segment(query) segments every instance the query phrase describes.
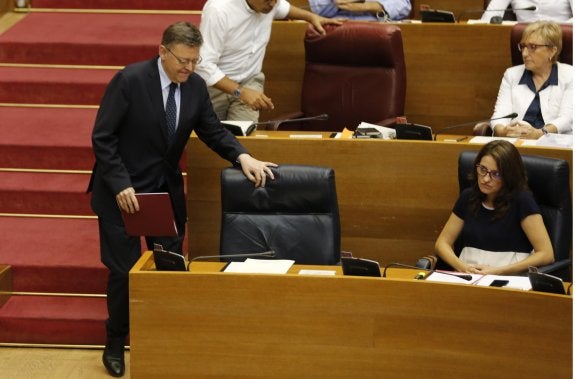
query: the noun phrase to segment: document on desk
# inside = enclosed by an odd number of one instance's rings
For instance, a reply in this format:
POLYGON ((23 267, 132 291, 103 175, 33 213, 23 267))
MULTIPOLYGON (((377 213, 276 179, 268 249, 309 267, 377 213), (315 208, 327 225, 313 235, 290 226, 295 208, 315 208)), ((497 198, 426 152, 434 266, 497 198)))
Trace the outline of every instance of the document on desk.
POLYGON ((443 273, 439 271, 435 271, 425 278, 426 281, 439 282, 451 283, 468 284, 473 284, 483 277, 483 275, 475 274, 468 274, 464 273, 456 272, 443 273), (472 279, 464 279, 463 276, 470 276, 472 279))
POLYGON ((505 140, 513 144, 517 142, 518 138, 506 137, 481 136, 474 136, 469 142, 469 143, 478 144, 486 144, 492 141, 497 140, 505 140))
POLYGON ((230 262, 224 270, 224 272, 239 273, 273 274, 286 274, 295 262, 294 260, 256 259, 249 258, 242 262, 230 262))

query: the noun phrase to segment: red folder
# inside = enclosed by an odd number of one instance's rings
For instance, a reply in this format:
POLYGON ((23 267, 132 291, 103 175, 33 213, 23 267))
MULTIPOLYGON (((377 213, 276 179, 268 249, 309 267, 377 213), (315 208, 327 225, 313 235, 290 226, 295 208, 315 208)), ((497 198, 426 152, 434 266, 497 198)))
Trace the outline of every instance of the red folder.
POLYGON ((136 194, 140 210, 132 214, 121 211, 127 234, 133 236, 177 236, 178 234, 169 194, 165 193, 140 193, 136 194))

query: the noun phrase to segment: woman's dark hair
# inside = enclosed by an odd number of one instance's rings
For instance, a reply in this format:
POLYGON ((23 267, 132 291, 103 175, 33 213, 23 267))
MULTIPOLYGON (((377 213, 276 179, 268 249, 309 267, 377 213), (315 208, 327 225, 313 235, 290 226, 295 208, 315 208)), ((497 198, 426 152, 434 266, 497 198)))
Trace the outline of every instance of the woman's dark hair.
POLYGON ((504 140, 495 140, 483 146, 475 159, 473 169, 468 176, 472 186, 472 194, 470 198, 470 206, 471 210, 475 215, 479 211, 482 202, 486 199, 486 195, 481 192, 478 185, 478 176, 476 167, 484 156, 491 156, 495 161, 497 165, 497 169, 501 175, 501 188, 494 198, 494 220, 503 217, 507 212, 518 193, 522 191, 528 190, 527 178, 521 157, 515 146, 509 142, 504 140))

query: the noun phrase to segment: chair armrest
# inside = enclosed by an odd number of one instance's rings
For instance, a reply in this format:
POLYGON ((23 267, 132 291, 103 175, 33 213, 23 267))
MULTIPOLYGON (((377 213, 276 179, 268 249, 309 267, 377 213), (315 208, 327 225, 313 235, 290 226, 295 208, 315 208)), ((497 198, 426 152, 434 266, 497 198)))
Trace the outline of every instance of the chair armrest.
POLYGON ((490 136, 492 135, 492 131, 489 123, 487 122, 481 122, 477 124, 476 124, 473 129, 473 135, 478 136, 490 136))
POLYGON ((564 260, 557 261, 549 265, 538 267, 539 272, 557 276, 562 277, 560 278, 567 281, 571 281, 571 259, 562 259, 564 260))

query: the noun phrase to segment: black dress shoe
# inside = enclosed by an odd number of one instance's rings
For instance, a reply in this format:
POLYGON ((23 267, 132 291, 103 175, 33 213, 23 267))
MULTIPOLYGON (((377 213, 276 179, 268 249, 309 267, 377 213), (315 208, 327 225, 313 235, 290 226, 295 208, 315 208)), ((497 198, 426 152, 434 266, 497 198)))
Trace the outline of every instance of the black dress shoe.
POLYGON ((102 360, 105 367, 110 375, 114 377, 122 377, 125 371, 124 352, 124 345, 123 341, 109 341, 106 345, 103 353, 102 360))

